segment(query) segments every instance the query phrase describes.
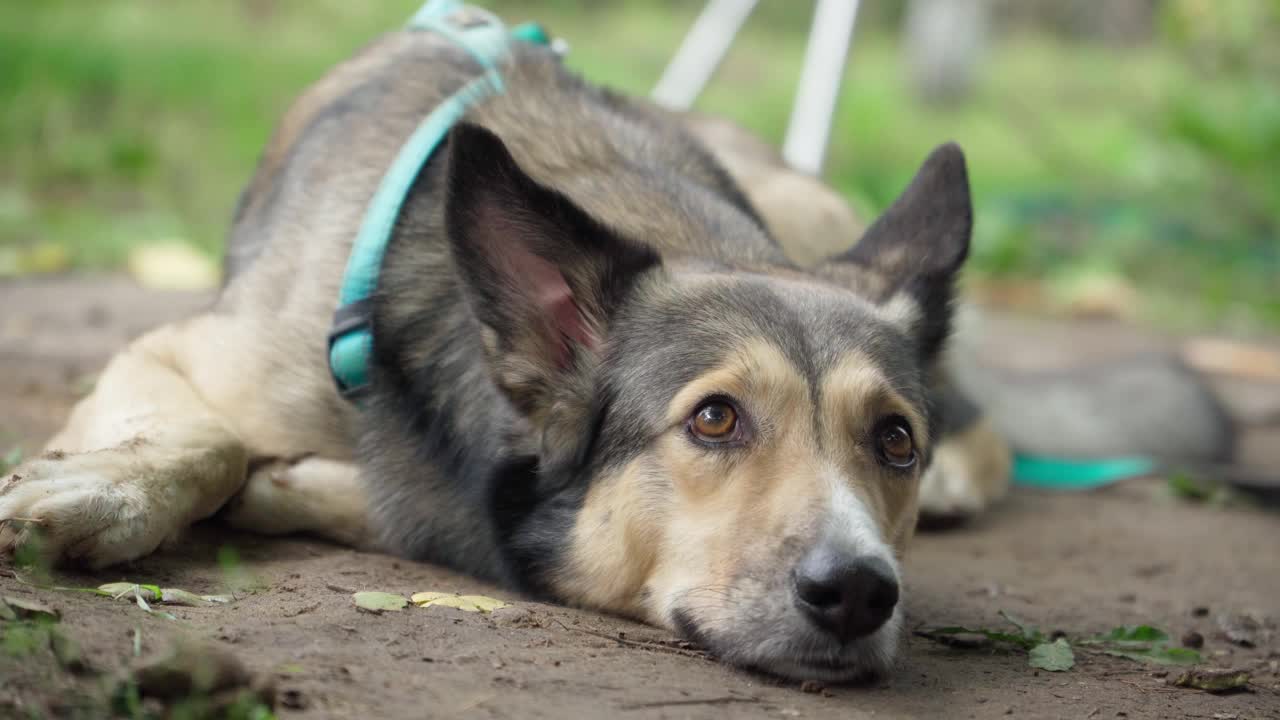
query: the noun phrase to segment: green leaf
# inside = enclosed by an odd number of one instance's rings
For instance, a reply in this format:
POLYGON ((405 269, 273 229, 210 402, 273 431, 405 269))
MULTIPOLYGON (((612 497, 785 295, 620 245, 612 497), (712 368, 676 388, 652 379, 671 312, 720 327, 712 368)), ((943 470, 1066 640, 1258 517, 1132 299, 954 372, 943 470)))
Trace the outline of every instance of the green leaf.
POLYGON ((1136 626, 1121 626, 1114 628, 1105 636, 1100 636, 1102 640, 1114 642, 1134 642, 1155 643, 1167 641, 1169 636, 1164 631, 1149 625, 1138 625, 1136 626))
POLYGON ((1195 478, 1187 472, 1177 471, 1170 474, 1167 481, 1169 491, 1177 497, 1194 502, 1205 502, 1212 499, 1218 488, 1214 483, 1195 478))
POLYGON ((1069 643, 1063 638, 1059 638, 1052 643, 1042 643, 1032 648, 1029 652, 1029 666, 1054 672, 1069 671, 1075 664, 1074 654, 1069 643))
POLYGON ((367 591, 362 591, 352 594, 353 600, 358 609, 369 612, 378 613, 386 611, 398 611, 404 609, 408 604, 408 600, 401 595, 383 592, 367 591))
POLYGON ((153 599, 159 596, 159 588, 155 586, 134 585, 132 589, 138 607, 149 613, 162 617, 169 620, 176 620, 176 617, 170 613, 153 609, 144 597, 152 593, 153 587, 154 591, 153 599))
POLYGON ((1000 616, 1017 628, 1022 638, 1032 641, 1039 642, 1043 637, 1042 633, 1034 626, 1026 623, 1002 609, 998 611, 1000 616))
POLYGON ((1105 654, 1143 662, 1148 662, 1165 665, 1191 665, 1201 662, 1202 657, 1198 651, 1185 648, 1159 646, 1151 649, 1117 649, 1111 648, 1102 650, 1105 654))

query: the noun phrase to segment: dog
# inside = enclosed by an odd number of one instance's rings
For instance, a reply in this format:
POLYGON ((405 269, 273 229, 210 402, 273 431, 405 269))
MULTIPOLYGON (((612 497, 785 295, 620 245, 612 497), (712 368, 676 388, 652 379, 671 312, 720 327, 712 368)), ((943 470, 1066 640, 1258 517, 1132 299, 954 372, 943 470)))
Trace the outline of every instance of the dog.
POLYGON ((149 332, 115 356, 43 455, 20 467, 0 488, 0 521, 0 540, 0 551, 21 547, 37 532, 54 559, 102 567, 150 554, 196 521, 219 514, 231 526, 269 534, 305 532, 449 566, 536 596, 629 616, 678 632, 729 663, 787 677, 842 681, 885 672, 893 661, 902 618, 902 558, 923 507, 937 515, 971 515, 1000 497, 1008 483, 1009 449, 977 409, 949 385, 941 363, 951 326, 956 279, 969 249, 972 213, 965 158, 954 143, 935 149, 893 205, 860 234, 845 204, 820 182, 791 171, 761 142, 722 121, 666 111, 589 85, 564 69, 553 51, 517 41, 500 67, 506 91, 471 107, 416 177, 396 219, 370 305, 372 342, 367 393, 355 403, 336 390, 324 351, 352 241, 381 178, 421 119, 481 70, 470 56, 439 34, 403 30, 377 40, 308 89, 282 119, 234 213, 221 293, 208 312, 149 332))

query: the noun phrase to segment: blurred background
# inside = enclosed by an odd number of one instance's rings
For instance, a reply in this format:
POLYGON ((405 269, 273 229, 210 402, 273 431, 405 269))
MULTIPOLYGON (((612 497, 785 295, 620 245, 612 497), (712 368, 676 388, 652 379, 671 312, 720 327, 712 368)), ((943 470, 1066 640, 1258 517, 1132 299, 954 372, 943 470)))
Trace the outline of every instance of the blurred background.
MULTIPOLYGON (((1280 0, 866 0, 861 8, 824 174, 865 220, 890 203, 932 146, 953 138, 968 152, 978 216, 968 290, 982 300, 1049 313, 1118 316, 1173 331, 1210 331, 1241 336, 1280 334, 1280 0), (945 17, 963 5, 962 22, 945 17)), ((142 252, 151 247, 194 248, 205 262, 186 274, 192 284, 216 281, 217 258, 233 205, 278 117, 301 90, 378 33, 403 24, 420 0, 0 0, 0 277, 56 272, 131 269, 146 278, 142 252)), ((648 93, 703 5, 699 2, 486 1, 509 22, 538 20, 571 45, 567 62, 593 81, 638 94, 648 93)), ((699 104, 779 143, 788 119, 811 18, 810 2, 761 0, 699 104)))

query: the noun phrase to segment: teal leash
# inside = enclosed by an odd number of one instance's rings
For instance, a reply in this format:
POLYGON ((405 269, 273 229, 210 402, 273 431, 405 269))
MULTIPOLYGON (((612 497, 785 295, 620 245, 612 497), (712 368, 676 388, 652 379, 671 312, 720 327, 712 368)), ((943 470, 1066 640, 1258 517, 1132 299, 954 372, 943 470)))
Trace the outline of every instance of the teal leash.
POLYGON ((444 101, 425 118, 403 146, 382 179, 367 208, 347 262, 339 293, 339 303, 328 338, 329 369, 342 396, 355 400, 368 386, 373 344, 370 299, 375 289, 387 246, 405 200, 419 173, 456 123, 470 107, 487 98, 503 93, 505 88, 497 64, 509 56, 512 40, 551 46, 551 40, 541 27, 530 22, 508 30, 500 20, 489 12, 462 4, 457 0, 428 0, 406 25, 408 30, 433 32, 447 38, 470 55, 484 71, 444 101))
POLYGON ((1065 491, 1076 491, 1089 490, 1156 473, 1160 467, 1155 460, 1139 456, 1083 460, 1014 453, 1012 476, 1014 484, 1042 489, 1065 491))

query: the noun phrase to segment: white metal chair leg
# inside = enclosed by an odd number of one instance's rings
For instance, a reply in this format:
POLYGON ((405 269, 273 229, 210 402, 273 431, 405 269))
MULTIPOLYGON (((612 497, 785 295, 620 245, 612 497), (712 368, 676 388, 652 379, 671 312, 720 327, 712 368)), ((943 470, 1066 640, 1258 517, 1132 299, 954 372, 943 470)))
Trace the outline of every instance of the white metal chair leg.
POLYGON ((650 95, 654 101, 672 110, 684 111, 690 109, 724 57, 742 25, 755 7, 757 0, 711 0, 700 14, 650 95))
POLYGON ((798 170, 813 175, 820 174, 824 163, 831 127, 855 24, 859 0, 818 0, 793 108, 783 146, 783 155, 788 164, 798 170))

